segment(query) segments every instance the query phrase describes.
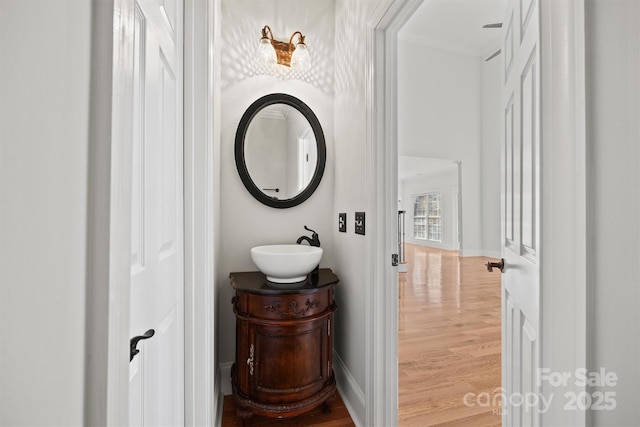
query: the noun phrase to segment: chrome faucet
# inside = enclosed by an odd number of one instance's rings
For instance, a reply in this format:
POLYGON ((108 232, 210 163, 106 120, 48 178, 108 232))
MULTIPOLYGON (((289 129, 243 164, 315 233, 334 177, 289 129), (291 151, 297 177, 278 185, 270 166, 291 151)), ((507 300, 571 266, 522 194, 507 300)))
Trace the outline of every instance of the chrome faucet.
POLYGON ((315 231, 310 229, 305 225, 304 227, 307 231, 311 231, 313 233, 311 239, 307 236, 302 236, 298 238, 296 242, 297 244, 301 244, 301 242, 306 241, 308 242, 310 246, 313 246, 320 247, 320 243, 318 235, 315 231))

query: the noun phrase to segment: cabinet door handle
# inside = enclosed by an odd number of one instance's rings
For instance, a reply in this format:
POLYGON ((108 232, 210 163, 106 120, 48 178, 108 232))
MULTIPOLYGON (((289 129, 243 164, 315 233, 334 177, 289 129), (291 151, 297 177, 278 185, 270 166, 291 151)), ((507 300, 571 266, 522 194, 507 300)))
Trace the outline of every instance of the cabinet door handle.
POLYGON ((247 360, 247 364, 249 367, 249 372, 252 377, 254 374, 254 344, 251 344, 250 349, 250 354, 248 359, 247 360))

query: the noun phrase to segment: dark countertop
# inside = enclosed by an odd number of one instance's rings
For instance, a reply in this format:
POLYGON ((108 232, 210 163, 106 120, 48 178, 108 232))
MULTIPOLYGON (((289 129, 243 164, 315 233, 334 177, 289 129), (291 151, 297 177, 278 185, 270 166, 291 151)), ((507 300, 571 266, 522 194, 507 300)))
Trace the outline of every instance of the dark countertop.
POLYGON ((268 282, 265 275, 259 271, 245 272, 233 272, 229 274, 230 282, 234 289, 257 294, 285 294, 312 293, 327 286, 335 286, 339 281, 338 277, 329 268, 320 268, 317 275, 309 274, 305 282, 301 282, 297 284, 279 284, 268 282))

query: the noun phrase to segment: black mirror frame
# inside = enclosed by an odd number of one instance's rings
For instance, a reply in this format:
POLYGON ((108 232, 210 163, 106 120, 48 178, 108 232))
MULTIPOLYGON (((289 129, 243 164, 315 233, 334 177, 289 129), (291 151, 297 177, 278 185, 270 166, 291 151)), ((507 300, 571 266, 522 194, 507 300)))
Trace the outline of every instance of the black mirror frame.
POLYGON ((235 144, 235 160, 237 169, 244 186, 255 199, 268 206, 281 209, 294 207, 306 201, 315 191, 321 182, 326 162, 326 142, 320 123, 313 111, 301 100, 291 95, 280 93, 275 93, 261 97, 250 105, 242 116, 236 133, 235 144), (310 182, 302 192, 291 198, 282 200, 273 198, 263 193, 254 183, 248 171, 244 155, 245 136, 251 121, 260 110, 272 104, 286 104, 298 110, 308 121, 315 135, 317 151, 317 162, 314 174, 310 182))

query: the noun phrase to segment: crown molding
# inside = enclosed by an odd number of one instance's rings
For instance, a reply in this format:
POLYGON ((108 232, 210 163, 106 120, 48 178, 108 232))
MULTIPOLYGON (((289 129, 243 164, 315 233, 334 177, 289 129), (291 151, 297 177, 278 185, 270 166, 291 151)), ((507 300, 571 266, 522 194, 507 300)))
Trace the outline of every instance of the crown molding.
POLYGON ((467 47, 427 37, 399 32, 398 35, 398 41, 403 42, 411 43, 423 46, 435 48, 464 55, 477 56, 481 56, 483 52, 480 50, 467 47))
POLYGON ((476 49, 427 37, 410 34, 402 32, 398 34, 398 41, 408 43, 416 44, 422 46, 434 48, 464 55, 480 57, 485 57, 495 52, 500 46, 499 37, 483 46, 482 48, 476 49))

